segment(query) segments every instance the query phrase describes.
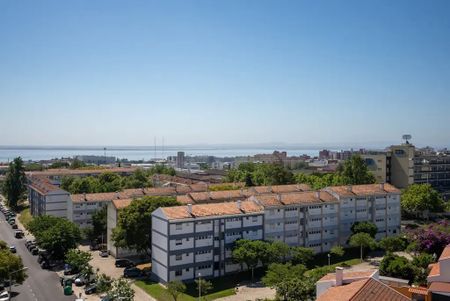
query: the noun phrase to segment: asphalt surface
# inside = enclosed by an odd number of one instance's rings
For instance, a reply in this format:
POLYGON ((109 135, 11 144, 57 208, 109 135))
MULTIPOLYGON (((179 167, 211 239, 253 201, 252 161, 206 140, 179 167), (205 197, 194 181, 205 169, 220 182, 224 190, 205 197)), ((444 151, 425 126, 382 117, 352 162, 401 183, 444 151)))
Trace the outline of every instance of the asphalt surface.
POLYGON ((14 236, 14 231, 6 221, 2 212, 0 212, 0 240, 4 241, 9 245, 14 245, 17 249, 17 254, 21 256, 24 266, 28 267, 27 272, 28 277, 23 284, 14 286, 12 288, 12 300, 17 301, 71 301, 75 300, 75 296, 64 296, 62 287, 60 284, 58 275, 55 272, 42 269, 37 262, 37 256, 32 256, 25 246, 25 239, 16 239, 14 236))

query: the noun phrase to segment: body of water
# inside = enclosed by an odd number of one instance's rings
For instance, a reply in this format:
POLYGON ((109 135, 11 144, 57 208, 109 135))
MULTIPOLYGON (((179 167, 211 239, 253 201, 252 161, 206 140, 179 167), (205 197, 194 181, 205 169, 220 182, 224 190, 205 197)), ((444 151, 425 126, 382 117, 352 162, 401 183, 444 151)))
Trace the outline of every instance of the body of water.
MULTIPOLYGON (((275 150, 283 151, 287 151, 288 156, 296 156, 304 154, 314 156, 318 155, 319 149, 301 149, 265 148, 245 148, 195 147, 168 147, 164 149, 160 148, 155 149, 151 147, 108 147, 106 150, 106 156, 113 156, 120 159, 137 160, 148 160, 158 158, 166 158, 169 156, 176 156, 178 151, 184 151, 186 156, 207 156, 224 157, 247 156, 264 153, 265 154, 271 153, 275 150)), ((46 160, 65 157, 73 157, 79 155, 91 155, 104 156, 105 152, 104 147, 76 147, 72 148, 68 147, 0 147, 0 162, 7 162, 18 156, 22 157, 25 161, 32 160, 46 160)))

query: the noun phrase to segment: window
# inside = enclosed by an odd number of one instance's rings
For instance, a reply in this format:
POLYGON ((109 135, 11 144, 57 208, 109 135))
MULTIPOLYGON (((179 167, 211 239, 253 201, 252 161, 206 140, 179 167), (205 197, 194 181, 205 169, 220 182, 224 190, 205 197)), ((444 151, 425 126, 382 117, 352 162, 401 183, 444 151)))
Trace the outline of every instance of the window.
POLYGON ((176 230, 182 230, 182 224, 176 224, 176 230))
POLYGON ((182 245, 182 240, 177 239, 175 242, 176 247, 177 246, 182 245))
POLYGON ((182 276, 182 270, 176 270, 175 272, 175 276, 182 276))
POLYGON ((182 255, 180 254, 175 256, 175 260, 178 261, 182 260, 182 255))
POLYGON ((190 272, 188 271, 191 269, 187 268, 185 270, 186 272, 190 272))
POLYGON ((257 222, 258 221, 258 217, 257 216, 253 216, 252 218, 252 222, 257 222))

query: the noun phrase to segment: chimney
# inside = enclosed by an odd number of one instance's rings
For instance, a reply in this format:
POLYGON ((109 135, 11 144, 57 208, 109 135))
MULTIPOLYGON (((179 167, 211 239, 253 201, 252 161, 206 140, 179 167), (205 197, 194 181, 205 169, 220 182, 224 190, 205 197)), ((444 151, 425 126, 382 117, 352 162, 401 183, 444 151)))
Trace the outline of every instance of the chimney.
POLYGON ((316 191, 315 194, 316 198, 320 200, 320 191, 316 191))
POLYGON ((384 191, 384 183, 380 183, 380 189, 384 191))
POLYGON ((192 215, 192 204, 187 204, 187 207, 188 213, 192 215))
POLYGON ((86 193, 83 193, 83 197, 84 201, 87 201, 86 197, 86 193))
POLYGON ((341 286, 343 283, 343 270, 345 270, 341 267, 336 267, 335 274, 336 272, 336 286, 341 286))
POLYGON ((348 192, 352 192, 352 185, 347 185, 347 190, 348 192))
POLYGON ((242 204, 241 200, 238 200, 237 203, 237 207, 240 211, 241 210, 241 206, 242 204))
POLYGON ((119 199, 120 199, 120 195, 118 191, 116 191, 116 198, 119 199))

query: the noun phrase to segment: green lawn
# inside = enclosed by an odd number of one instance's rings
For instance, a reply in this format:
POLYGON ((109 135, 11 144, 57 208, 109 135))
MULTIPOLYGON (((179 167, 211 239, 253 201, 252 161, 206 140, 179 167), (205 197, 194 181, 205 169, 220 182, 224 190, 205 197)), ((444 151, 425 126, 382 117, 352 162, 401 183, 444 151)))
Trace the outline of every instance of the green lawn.
POLYGON ((21 211, 19 216, 18 218, 19 220, 26 229, 27 227, 27 226, 31 221, 33 218, 30 213, 30 209, 28 208, 26 208, 21 211))
MULTIPOLYGON (((145 291, 150 295, 159 301, 173 301, 172 297, 168 294, 166 289, 157 283, 149 281, 141 281, 141 280, 134 283, 145 291)), ((234 288, 230 288, 222 289, 223 286, 219 285, 219 283, 215 283, 218 281, 212 281, 214 287, 213 291, 206 296, 205 300, 212 300, 236 294, 234 288)), ((186 293, 179 296, 178 301, 194 301, 198 300, 197 290, 194 283, 187 284, 187 289, 186 293)))

